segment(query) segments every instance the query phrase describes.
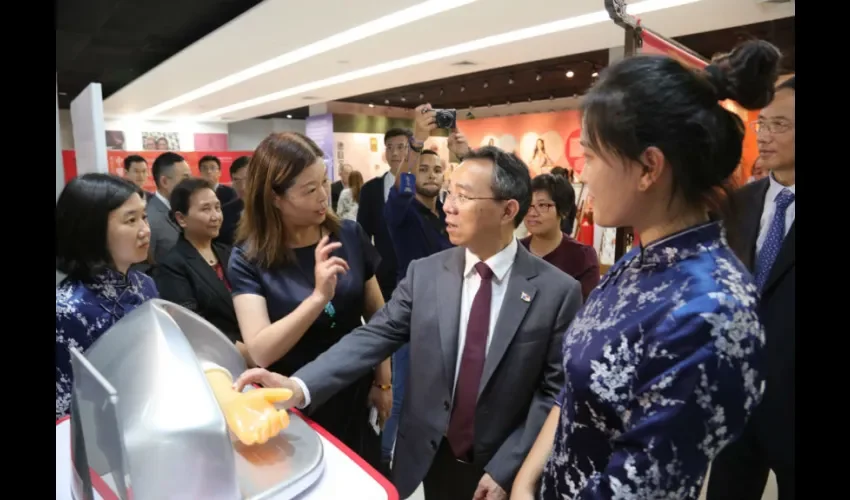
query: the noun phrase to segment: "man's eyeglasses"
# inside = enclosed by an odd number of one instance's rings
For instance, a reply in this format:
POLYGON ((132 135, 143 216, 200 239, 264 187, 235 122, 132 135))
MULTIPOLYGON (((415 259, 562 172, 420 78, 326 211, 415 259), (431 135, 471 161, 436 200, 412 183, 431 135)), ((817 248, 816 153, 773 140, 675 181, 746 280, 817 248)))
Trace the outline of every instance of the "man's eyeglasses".
POLYGON ((756 133, 767 132, 773 134, 779 134, 787 132, 793 128, 793 123, 787 120, 758 120, 750 123, 750 125, 756 133))
POLYGON ((453 201, 455 205, 460 206, 465 204, 469 201, 474 200, 493 200, 502 201, 495 197, 475 197, 467 196, 463 194, 458 194, 456 195, 448 191, 441 191, 439 197, 441 203, 445 205, 449 200, 453 201))
POLYGON ((408 145, 407 143, 403 143, 401 144, 387 146, 386 149, 388 151, 400 152, 404 152, 408 150, 408 145))

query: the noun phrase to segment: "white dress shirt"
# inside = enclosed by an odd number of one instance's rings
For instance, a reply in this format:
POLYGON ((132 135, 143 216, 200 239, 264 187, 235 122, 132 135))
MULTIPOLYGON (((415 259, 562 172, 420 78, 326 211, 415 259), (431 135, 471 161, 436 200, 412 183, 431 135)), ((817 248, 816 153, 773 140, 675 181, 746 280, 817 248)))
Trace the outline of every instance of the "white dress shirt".
MULTIPOLYGON (((489 352, 494 330, 505 295, 510 277, 510 272, 516 257, 518 246, 517 240, 513 237, 510 243, 496 254, 484 261, 493 272, 490 318, 486 348, 489 352)), ((461 299, 460 319, 458 335, 458 351, 453 389, 456 384, 456 378, 459 371, 466 339, 467 328, 473 300, 481 285, 480 276, 473 267, 481 260, 471 252, 466 249, 461 299)), ((303 381, 296 377, 291 377, 293 381, 299 385, 304 396, 304 404, 298 407, 303 408, 309 406, 311 400, 309 391, 303 381)))
POLYGON ((171 210, 171 208, 170 201, 157 190, 157 191, 154 192, 154 194, 159 200, 163 202, 168 209, 171 210))
MULTIPOLYGON (((502 250, 485 261, 486 265, 493 271, 491 303, 489 326, 486 348, 488 353, 497 320, 507 289, 509 278, 509 272, 514 262, 517 251, 517 240, 513 237, 511 242, 502 250)), ((471 252, 466 249, 463 285, 461 299, 460 319, 458 337, 458 356, 456 362, 454 387, 456 386, 457 376, 459 372, 465 344, 468 324, 473 301, 481 285, 481 277, 473 267, 481 260, 471 252)))
POLYGON ((395 183, 395 177, 391 171, 386 174, 383 178, 384 197, 385 203, 388 199, 389 193, 392 187, 395 183))
MULTIPOLYGON (((769 176, 769 187, 766 194, 762 215, 760 221, 759 231, 756 244, 756 255, 760 254, 763 245, 765 241, 776 210, 775 200, 783 189, 787 189, 796 195, 795 189, 795 185, 789 186, 784 186, 775 180, 772 173, 769 176)), ((793 201, 788 207, 786 211, 785 226, 785 232, 783 237, 787 235, 791 227, 795 220, 795 213, 796 201, 793 201)))

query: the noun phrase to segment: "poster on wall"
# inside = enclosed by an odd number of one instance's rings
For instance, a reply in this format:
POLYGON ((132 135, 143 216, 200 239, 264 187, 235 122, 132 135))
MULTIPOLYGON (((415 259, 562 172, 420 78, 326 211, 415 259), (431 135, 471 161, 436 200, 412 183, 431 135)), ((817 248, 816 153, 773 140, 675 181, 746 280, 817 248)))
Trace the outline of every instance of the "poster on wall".
POLYGON ((179 134, 176 132, 141 132, 142 144, 143 150, 148 151, 179 151, 180 147, 179 134))
MULTIPOLYGON (((227 185, 231 183, 229 169, 234 160, 242 156, 251 156, 254 151, 218 151, 214 152, 207 151, 203 152, 178 152, 189 164, 193 177, 199 177, 198 161, 205 155, 214 155, 221 161, 221 175, 220 182, 227 185)), ((143 188, 147 191, 155 191, 155 185, 150 167, 154 161, 162 152, 158 151, 107 151, 107 164, 109 173, 124 177, 124 159, 131 155, 140 155, 148 162, 148 178, 143 188)), ((77 175, 76 156, 74 150, 63 150, 62 154, 66 184, 77 175)))
POLYGON ((113 130, 105 130, 106 142, 106 146, 107 150, 125 150, 126 146, 125 135, 123 131, 113 130))
POLYGON ((194 151, 223 151, 228 149, 228 135, 225 133, 195 133, 193 137, 194 139, 194 151))
POLYGON ((576 109, 559 112, 488 118, 458 121, 458 128, 467 138, 472 147, 495 146, 519 156, 528 166, 532 176, 542 173, 547 173, 557 166, 573 171, 575 182, 579 181, 584 166, 583 151, 580 145, 580 114, 576 109))

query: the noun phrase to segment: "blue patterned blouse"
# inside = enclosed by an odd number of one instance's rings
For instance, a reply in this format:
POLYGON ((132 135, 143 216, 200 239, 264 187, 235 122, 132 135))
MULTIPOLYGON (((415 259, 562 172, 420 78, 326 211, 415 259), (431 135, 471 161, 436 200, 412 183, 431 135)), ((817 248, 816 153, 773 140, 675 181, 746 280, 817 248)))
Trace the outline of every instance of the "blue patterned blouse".
POLYGON ((148 299, 157 297, 158 293, 153 279, 142 273, 130 270, 126 276, 110 269, 102 273, 92 284, 84 284, 77 281, 64 280, 56 287, 56 349, 55 353, 56 397, 56 419, 69 414, 73 379, 69 349, 73 346, 83 353, 118 320, 148 299))
POLYGON ((644 249, 634 249, 617 262, 594 291, 565 334, 563 347, 566 382, 558 401, 561 411, 552 453, 542 475, 541 494, 544 499, 596 500, 609 499, 697 499, 711 458, 740 433, 763 393, 764 332, 756 312, 757 291, 750 274, 727 246, 720 223, 707 223, 656 241, 644 249))

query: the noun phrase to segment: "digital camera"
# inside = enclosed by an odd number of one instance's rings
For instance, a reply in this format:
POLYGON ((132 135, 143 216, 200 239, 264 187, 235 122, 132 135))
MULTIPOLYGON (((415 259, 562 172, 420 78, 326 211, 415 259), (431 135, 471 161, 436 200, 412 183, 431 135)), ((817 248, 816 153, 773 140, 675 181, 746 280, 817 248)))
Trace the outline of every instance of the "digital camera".
POLYGON ((457 114, 456 109, 434 109, 435 113, 435 123, 438 128, 445 129, 454 129, 456 126, 456 118, 457 114))

